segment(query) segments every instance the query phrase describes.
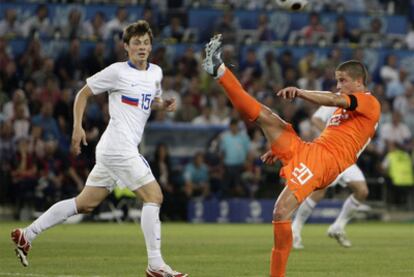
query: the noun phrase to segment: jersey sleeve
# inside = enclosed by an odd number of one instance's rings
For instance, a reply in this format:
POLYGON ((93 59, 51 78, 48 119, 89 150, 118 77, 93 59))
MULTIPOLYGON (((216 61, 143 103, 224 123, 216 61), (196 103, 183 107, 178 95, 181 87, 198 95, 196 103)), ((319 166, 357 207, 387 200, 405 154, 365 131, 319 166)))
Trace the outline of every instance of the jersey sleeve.
POLYGON ((159 69, 159 78, 157 78, 156 84, 156 88, 155 97, 160 98, 161 98, 163 92, 162 89, 162 85, 161 87, 163 77, 163 73, 161 68, 157 68, 159 69))
POLYGON ((321 119, 322 121, 326 123, 331 117, 333 113, 336 109, 336 107, 332 108, 332 107, 321 106, 312 116, 312 117, 321 119))
POLYGON ((347 100, 349 104, 349 110, 353 110, 368 117, 375 119, 375 121, 378 121, 380 113, 380 105, 377 99, 369 93, 355 93, 348 95, 347 100))
POLYGON ((98 94, 115 89, 117 84, 118 78, 118 74, 119 70, 116 70, 115 65, 111 65, 98 72, 85 80, 88 86, 92 91, 93 94, 98 94))

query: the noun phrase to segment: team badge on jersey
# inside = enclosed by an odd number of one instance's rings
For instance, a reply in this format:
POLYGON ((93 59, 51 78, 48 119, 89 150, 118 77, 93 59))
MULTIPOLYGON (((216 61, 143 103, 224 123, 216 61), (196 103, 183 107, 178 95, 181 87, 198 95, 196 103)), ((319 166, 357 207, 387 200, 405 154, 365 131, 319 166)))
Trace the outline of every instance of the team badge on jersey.
POLYGON ((139 99, 130 97, 123 95, 121 97, 121 102, 132 106, 138 106, 139 102, 139 99))

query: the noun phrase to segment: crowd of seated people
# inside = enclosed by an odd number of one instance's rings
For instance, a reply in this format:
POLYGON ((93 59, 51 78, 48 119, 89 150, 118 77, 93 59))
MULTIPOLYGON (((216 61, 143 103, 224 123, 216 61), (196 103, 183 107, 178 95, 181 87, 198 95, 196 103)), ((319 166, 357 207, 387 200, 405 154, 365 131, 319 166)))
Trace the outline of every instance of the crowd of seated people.
MULTIPOLYGON (((92 97, 88 105, 84 122, 88 144, 80 156, 73 156, 69 151, 72 129, 72 105, 76 93, 84 84, 84 79, 114 62, 126 60, 122 42, 117 35, 129 21, 128 10, 123 7, 117 8, 113 20, 98 12, 90 22, 80 20, 80 15, 74 10, 68 14, 66 28, 58 30, 68 46, 52 52, 46 51, 44 42, 33 34, 37 32, 49 33, 51 25, 47 16, 48 5, 39 5, 34 14, 21 24, 12 24, 16 15, 12 8, 6 9, 0 25, 0 161, 0 203, 13 204, 18 218, 18 212, 25 204, 42 211, 58 200, 76 195, 82 188, 86 178, 94 163, 94 148, 109 119, 106 95, 92 97), (25 38, 28 47, 19 55, 12 55, 10 37, 11 33, 25 38), (80 41, 85 38, 94 39, 91 52, 86 55, 80 53, 80 41), (110 46, 99 39, 110 38, 114 43, 110 46)), ((219 125, 229 127, 201 152, 187 159, 186 164, 172 165, 168 160, 168 141, 162 142, 154 157, 148 157, 165 194, 165 205, 179 210, 171 214, 172 209, 165 208, 166 217, 174 219, 174 214, 185 216, 185 202, 194 197, 273 197, 275 187, 281 184, 277 172, 278 165, 269 168, 260 162, 260 155, 265 152, 267 146, 262 135, 254 125, 240 118, 214 81, 201 70, 201 48, 189 46, 180 54, 169 53, 162 43, 152 52, 151 61, 164 69, 163 87, 165 96, 177 98, 178 109, 173 115, 154 111, 149 120, 158 123, 186 122, 195 125, 219 125), (240 146, 238 152, 231 149, 240 146)), ((244 52, 236 52, 243 47, 229 35, 223 49, 223 59, 240 78, 245 88, 255 97, 279 113, 306 139, 314 137, 305 123, 316 109, 314 105, 300 101, 291 102, 276 98, 273 92, 287 85, 310 89, 336 91, 334 75, 335 66, 346 58, 341 49, 334 46, 327 56, 316 55, 311 49, 300 57, 294 57, 289 48, 281 52, 269 50, 262 57, 253 45, 249 45, 244 52)), ((390 176, 390 183, 399 182, 392 178, 396 173, 390 170, 392 160, 388 154, 398 149, 412 158, 414 125, 414 87, 407 70, 390 50, 382 65, 369 79, 369 88, 383 104, 382 115, 377 134, 361 158, 361 166, 367 177, 390 176)), ((157 41, 184 41, 185 26, 180 16, 173 16, 165 26, 152 25, 157 41)), ((232 12, 228 12, 215 27, 216 32, 232 32, 237 29, 232 12)), ((337 33, 332 37, 339 42, 344 39, 352 41, 356 39, 341 18, 337 19, 337 33)), ((311 14, 312 24, 303 30, 304 34, 325 30, 318 22, 317 15, 311 14)), ((266 18, 261 18, 261 37, 265 41, 273 35, 266 26, 266 18)), ((151 8, 143 8, 143 15, 149 22, 155 22, 151 8)), ((365 59, 360 48, 350 49, 352 57, 365 59)))

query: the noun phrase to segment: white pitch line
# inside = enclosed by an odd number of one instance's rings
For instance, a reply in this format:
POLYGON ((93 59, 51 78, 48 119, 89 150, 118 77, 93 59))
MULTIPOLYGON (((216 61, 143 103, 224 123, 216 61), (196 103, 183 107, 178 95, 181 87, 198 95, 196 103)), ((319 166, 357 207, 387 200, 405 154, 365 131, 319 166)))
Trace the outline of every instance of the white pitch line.
MULTIPOLYGON (((0 272, 0 275, 1 277, 6 276, 18 276, 35 277, 49 277, 53 276, 56 277, 83 277, 80 275, 48 275, 44 274, 26 273, 18 273, 4 272, 0 272)), ((91 277, 102 277, 104 276, 94 275, 92 276, 88 276, 91 277)), ((85 275, 83 275, 86 277, 89 277, 85 275)))

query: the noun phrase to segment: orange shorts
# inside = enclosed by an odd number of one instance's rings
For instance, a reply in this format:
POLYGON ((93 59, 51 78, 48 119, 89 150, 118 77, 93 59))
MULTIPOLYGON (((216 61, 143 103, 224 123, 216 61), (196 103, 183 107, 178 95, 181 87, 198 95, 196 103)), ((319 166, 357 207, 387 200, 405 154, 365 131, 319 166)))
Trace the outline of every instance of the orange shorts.
POLYGON ((286 186, 293 192, 299 203, 300 203, 315 190, 324 188, 334 181, 336 177, 341 173, 334 156, 321 145, 310 142, 305 142, 300 138, 289 124, 279 137, 272 143, 272 152, 276 157, 282 161, 283 166, 280 171, 280 176, 286 179, 286 186))

